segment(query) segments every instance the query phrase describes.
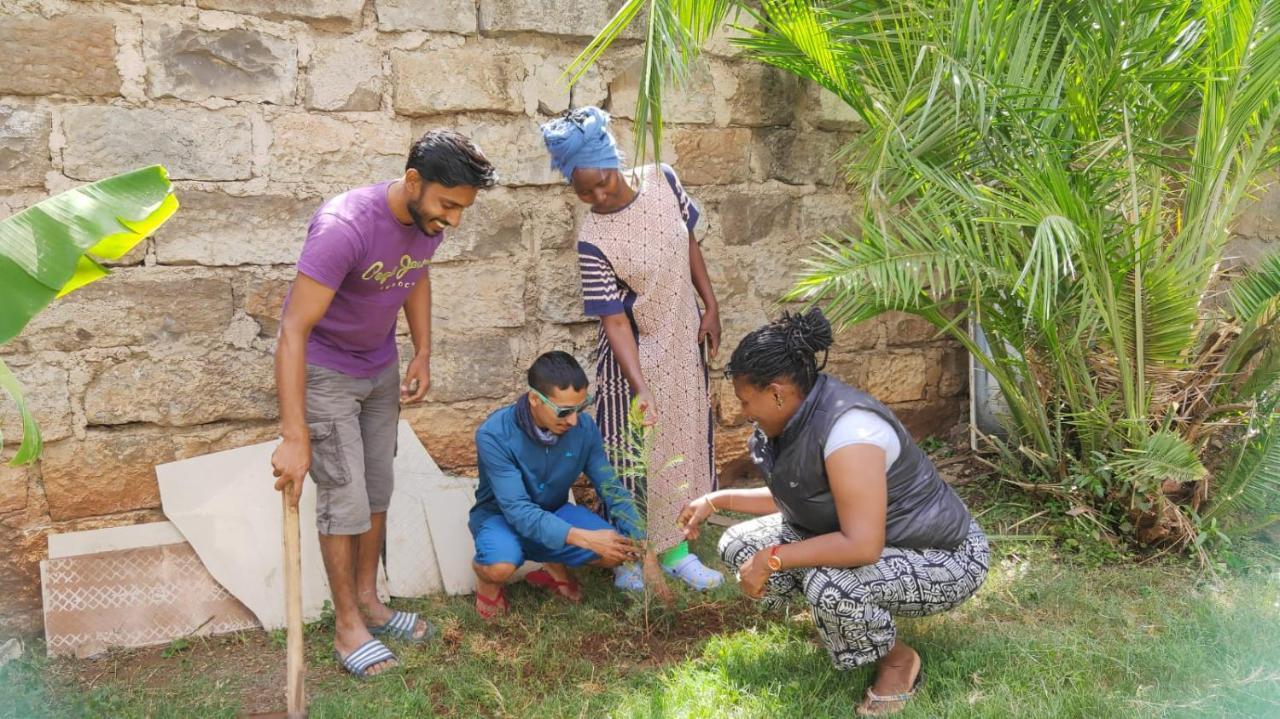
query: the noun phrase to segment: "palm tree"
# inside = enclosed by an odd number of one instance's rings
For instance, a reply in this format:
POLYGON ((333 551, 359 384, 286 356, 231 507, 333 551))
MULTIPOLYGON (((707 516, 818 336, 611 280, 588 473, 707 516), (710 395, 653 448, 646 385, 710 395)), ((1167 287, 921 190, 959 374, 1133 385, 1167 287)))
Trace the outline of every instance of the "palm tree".
POLYGON ((683 0, 632 0, 569 68, 578 75, 633 18, 646 17, 644 72, 636 117, 655 127, 647 136, 659 152, 663 78, 684 78, 701 45, 733 10, 753 19, 738 42, 750 57, 819 84, 848 104, 868 127, 842 155, 863 211, 849 232, 814 240, 814 254, 787 299, 823 303, 831 317, 847 325, 893 310, 917 314, 965 346, 995 379, 1008 406, 1006 439, 990 438, 1008 475, 1090 510, 1089 516, 1147 542, 1187 542, 1202 536, 1234 509, 1275 507, 1280 489, 1280 441, 1272 430, 1280 355, 1276 336, 1280 305, 1280 259, 1271 258, 1230 285, 1228 306, 1214 299, 1228 281, 1223 254, 1239 206, 1280 158, 1280 0, 764 0, 760 3, 683 0), (970 337, 968 325, 978 325, 992 340, 986 353, 970 337))

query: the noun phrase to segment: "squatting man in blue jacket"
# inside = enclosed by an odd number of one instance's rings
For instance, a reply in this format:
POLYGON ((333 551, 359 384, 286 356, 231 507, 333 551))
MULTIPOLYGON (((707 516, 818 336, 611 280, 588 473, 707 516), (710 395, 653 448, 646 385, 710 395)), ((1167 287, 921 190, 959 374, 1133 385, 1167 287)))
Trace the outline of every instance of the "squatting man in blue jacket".
POLYGON ((635 541, 642 536, 638 515, 629 492, 620 483, 605 452, 601 435, 593 419, 582 412, 591 405, 587 376, 570 354, 557 350, 539 356, 527 372, 528 390, 513 404, 493 412, 476 432, 479 477, 476 500, 468 524, 477 548, 472 565, 477 576, 476 611, 486 620, 508 611, 504 585, 525 560, 541 562, 544 568, 529 574, 525 580, 569 601, 580 602, 583 594, 567 568, 585 565, 614 568, 638 558, 640 551, 635 541), (584 472, 603 501, 612 524, 590 510, 568 502, 571 486, 584 472))

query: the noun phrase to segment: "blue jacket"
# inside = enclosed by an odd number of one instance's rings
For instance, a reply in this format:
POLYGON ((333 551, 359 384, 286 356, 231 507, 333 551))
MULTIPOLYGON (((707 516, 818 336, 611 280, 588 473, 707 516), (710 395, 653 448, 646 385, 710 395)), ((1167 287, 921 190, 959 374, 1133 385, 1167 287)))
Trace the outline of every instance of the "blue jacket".
POLYGON ((632 538, 642 538, 637 512, 629 492, 619 481, 605 451, 599 430, 591 416, 581 414, 576 425, 559 437, 554 445, 544 446, 532 439, 517 424, 515 406, 509 405, 492 413, 476 432, 479 479, 475 504, 470 513, 470 526, 473 533, 486 519, 500 513, 520 536, 552 549, 563 549, 571 524, 552 514, 567 503, 571 486, 584 472, 604 502, 611 520, 621 533, 632 538))

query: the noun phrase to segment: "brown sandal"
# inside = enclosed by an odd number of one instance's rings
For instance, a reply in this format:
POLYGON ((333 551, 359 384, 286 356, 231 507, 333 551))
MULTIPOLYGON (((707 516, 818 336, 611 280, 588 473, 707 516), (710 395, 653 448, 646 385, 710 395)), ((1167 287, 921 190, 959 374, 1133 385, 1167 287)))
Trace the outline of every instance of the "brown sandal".
POLYGON ((475 608, 480 617, 486 621, 490 621, 508 612, 509 608, 505 594, 505 588, 500 588, 496 598, 488 598, 483 596, 477 588, 475 608))
POLYGON ((921 665, 917 663, 917 673, 910 688, 905 692, 889 695, 880 695, 874 692, 870 687, 866 688, 864 702, 857 707, 856 712, 857 716, 885 716, 895 714, 904 709, 907 702, 915 696, 924 682, 924 675, 921 665))

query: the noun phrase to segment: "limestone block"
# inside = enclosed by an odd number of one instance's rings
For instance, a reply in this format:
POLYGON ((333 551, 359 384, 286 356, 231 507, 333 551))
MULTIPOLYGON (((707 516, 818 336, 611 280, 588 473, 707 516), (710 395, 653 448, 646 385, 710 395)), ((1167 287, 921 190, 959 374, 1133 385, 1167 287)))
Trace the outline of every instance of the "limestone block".
POLYGON ((801 115, 814 127, 821 130, 834 131, 855 131, 865 128, 861 118, 847 103, 829 90, 815 83, 805 83, 802 97, 800 101, 801 115))
POLYGON ((886 338, 889 346, 899 346, 915 344, 938 339, 938 329, 930 323, 916 315, 897 312, 890 312, 880 315, 879 320, 886 326, 886 338))
POLYGON ((556 252, 544 252, 539 257, 537 272, 538 311, 541 319, 549 322, 565 324, 586 322, 590 319, 584 313, 577 249, 568 249, 556 252))
POLYGON ((260 325, 262 337, 276 337, 285 301, 295 275, 293 269, 288 270, 273 270, 243 274, 240 279, 240 284, 236 291, 237 302, 244 311, 260 325))
MULTIPOLYGON (((565 186, 564 177, 550 168, 550 161, 536 120, 523 117, 474 116, 464 115, 456 118, 451 124, 453 128, 472 139, 497 169, 499 182, 507 186, 548 185, 565 186)), ((438 126, 434 123, 429 126, 414 127, 418 133, 438 126)))
POLYGON ((302 200, 285 195, 260 195, 237 197, 223 193, 178 189, 177 194, 182 205, 181 211, 156 232, 155 253, 159 264, 192 264, 210 266, 229 266, 263 264, 291 264, 297 261, 312 216, 323 202, 320 198, 302 200))
MULTIPOLYGON (((558 116, 570 107, 570 88, 564 73, 573 59, 572 55, 550 55, 540 52, 521 56, 525 67, 525 77, 522 86, 525 113, 531 116, 558 116)), ((572 105, 576 107, 587 105, 605 106, 609 92, 598 65, 593 65, 572 87, 572 105)))
MULTIPOLYGON (((471 331, 464 333, 442 332, 434 336, 431 359, 432 385, 426 400, 433 402, 453 402, 481 398, 505 398, 511 396, 518 390, 516 356, 513 340, 504 334, 471 331)), ((412 346, 405 342, 401 346, 401 357, 412 357, 412 346)))
POLYGON ((236 108, 218 111, 176 107, 133 109, 109 106, 77 106, 61 108, 62 126, 66 141, 63 153, 64 173, 73 179, 90 181, 151 164, 164 164, 173 180, 191 179, 220 181, 248 179, 251 175, 252 133, 248 113, 236 108))
POLYGON ((393 54, 394 108, 399 115, 424 116, 458 112, 483 111, 514 113, 524 112, 522 85, 525 78, 525 66, 518 56, 496 52, 493 46, 469 45, 461 48, 426 52, 397 52, 393 54))
POLYGON ((214 425, 177 430, 166 428, 91 429, 84 441, 69 440, 47 445, 41 463, 43 480, 50 516, 56 521, 158 507, 160 500, 155 474, 155 465, 179 459, 263 441, 277 435, 278 429, 274 423, 250 427, 232 427, 228 425, 214 425))
POLYGON ((523 326, 526 320, 524 297, 527 282, 525 264, 507 259, 497 259, 434 265, 431 269, 433 319, 441 336, 479 328, 506 328, 523 326))
POLYGON ((756 62, 735 66, 733 71, 737 78, 736 87, 729 98, 730 122, 735 125, 752 126, 778 126, 790 124, 794 118, 796 104, 800 94, 800 82, 795 76, 776 68, 756 62))
POLYGON ((305 104, 310 109, 341 111, 375 111, 381 108, 383 85, 382 53, 377 46, 356 38, 342 37, 326 37, 316 41, 305 75, 305 104))
POLYGON ((197 0, 196 5, 203 9, 221 10, 258 16, 269 20, 298 19, 316 24, 327 29, 353 29, 359 27, 363 8, 367 0, 274 0, 266 4, 258 0, 197 0))
POLYGON ((491 35, 526 32, 586 38, 592 37, 605 26, 622 4, 621 0, 609 0, 605 2, 580 2, 576 0, 479 0, 479 28, 482 34, 491 35))
POLYGON ((525 188, 518 191, 525 218, 524 237, 533 242, 533 246, 539 250, 571 248, 576 246, 576 215, 586 206, 579 202, 566 185, 544 188, 525 188))
POLYGON ((7 104, 0 104, 0 186, 11 187, 44 186, 46 173, 52 169, 49 147, 50 127, 50 115, 47 110, 30 106, 7 104))
POLYGON ((20 352, 46 350, 73 351, 91 347, 100 348, 160 344, 219 335, 229 324, 232 312, 231 285, 224 280, 194 272, 177 270, 138 269, 118 272, 106 280, 91 284, 53 303, 35 317, 9 348, 20 352))
MULTIPOLYGON (((64 368, 46 361, 9 356, 3 359, 22 387, 25 400, 29 409, 35 417, 44 440, 50 442, 70 436, 72 429, 72 413, 68 391, 68 373, 64 368)), ((7 393, 0 393, 0 429, 6 444, 20 442, 22 425, 15 406, 7 393)))
POLYGON ((918 441, 930 436, 945 435, 953 430, 959 422, 965 421, 967 403, 957 399, 941 399, 916 401, 893 405, 891 408, 913 437, 918 441))
MULTIPOLYGON (((45 552, 45 529, 21 527, 17 522, 7 524, 0 521, 0 541, 6 549, 0 553, 0 585, 4 585, 5 593, 0 605, 0 631, 7 635, 24 634, 33 635, 39 632, 42 620, 39 563, 45 552)), ((14 518, 22 518, 21 513, 14 518)))
POLYGON ((788 128, 761 131, 756 144, 756 170, 768 179, 776 179, 791 184, 809 184, 830 185, 842 183, 844 172, 844 163, 837 158, 838 153, 852 136, 846 133, 832 133, 809 130, 802 131, 788 128))
POLYGON ((920 352, 886 352, 862 356, 861 388, 884 403, 892 403, 922 399, 925 393, 927 370, 927 360, 920 352))
POLYGON ((477 0, 374 0, 379 31, 388 32, 422 31, 435 32, 450 32, 462 34, 474 34, 477 29, 477 0))
POLYGON ((275 391, 273 358, 268 354, 248 351, 222 350, 197 356, 157 357, 137 355, 121 360, 109 360, 99 363, 84 397, 85 414, 89 423, 110 425, 145 422, 169 426, 189 426, 224 420, 275 419, 278 415, 275 391))
POLYGON ((107 17, 85 14, 49 18, 7 15, 0 24, 0 57, 5 58, 5 71, 0 74, 0 95, 39 95, 56 94, 80 96, 112 96, 120 94, 121 77, 116 64, 117 47, 114 23, 107 17))
POLYGON ((1233 228, 1233 232, 1248 238, 1271 241, 1280 240, 1280 177, 1273 173, 1265 178, 1252 197, 1241 203, 1241 212, 1233 228))
POLYGON ((853 234, 857 208, 854 198, 848 192, 837 191, 833 192, 821 192, 801 197, 800 224, 801 234, 805 240, 811 242, 828 235, 839 236, 843 233, 853 234))
POLYGON ((749 245, 759 242, 775 247, 784 242, 793 242, 799 237, 800 215, 800 205, 796 198, 786 193, 749 191, 728 193, 719 204, 718 210, 725 245, 749 245))
MULTIPOLYGON (((684 86, 664 85, 663 110, 664 122, 674 124, 714 124, 717 120, 718 106, 724 104, 719 95, 725 91, 719 86, 707 66, 700 64, 694 70, 684 86)), ((625 70, 614 77, 609 83, 610 113, 616 117, 634 120, 639 86, 644 68, 640 59, 628 64, 625 70)))
POLYGON ((292 40, 249 29, 203 30, 181 22, 144 23, 144 53, 148 69, 149 93, 151 97, 174 97, 194 101, 217 97, 252 102, 293 104, 297 75, 297 46, 292 40))
POLYGON ((435 262, 446 262, 456 260, 475 260, 507 257, 525 252, 527 248, 523 234, 525 223, 522 211, 520 197, 512 189, 497 187, 479 193, 474 204, 464 212, 459 226, 446 230, 445 238, 433 258, 435 262))
MULTIPOLYGON (((477 463, 474 439, 476 429, 492 410, 498 407, 501 400, 495 400, 478 407, 425 403, 405 406, 402 410, 402 419, 408 421, 435 461, 446 470, 475 467, 477 463)), ((514 388, 510 395, 516 395, 514 388)))
POLYGON ((941 371, 938 386, 938 395, 945 398, 961 397, 965 396, 968 385, 968 352, 959 346, 949 346, 943 352, 940 363, 941 371))
POLYGON ((23 510, 27 506, 28 496, 28 480, 29 466, 11 467, 6 464, 0 464, 0 514, 4 514, 23 510))
POLYGON ((347 188, 399 177, 403 174, 405 161, 411 143, 408 125, 382 117, 349 115, 341 117, 291 113, 284 113, 270 121, 274 137, 270 152, 270 175, 274 180, 298 183, 327 195, 337 188, 347 188))
POLYGON ((678 158, 681 182, 688 185, 713 184, 735 184, 747 181, 749 177, 751 144, 751 131, 744 128, 702 129, 675 128, 669 131, 678 158))
POLYGON ((712 377, 712 399, 716 409, 716 415, 721 425, 731 427, 743 425, 746 421, 742 411, 741 402, 737 399, 732 382, 723 378, 712 377))

